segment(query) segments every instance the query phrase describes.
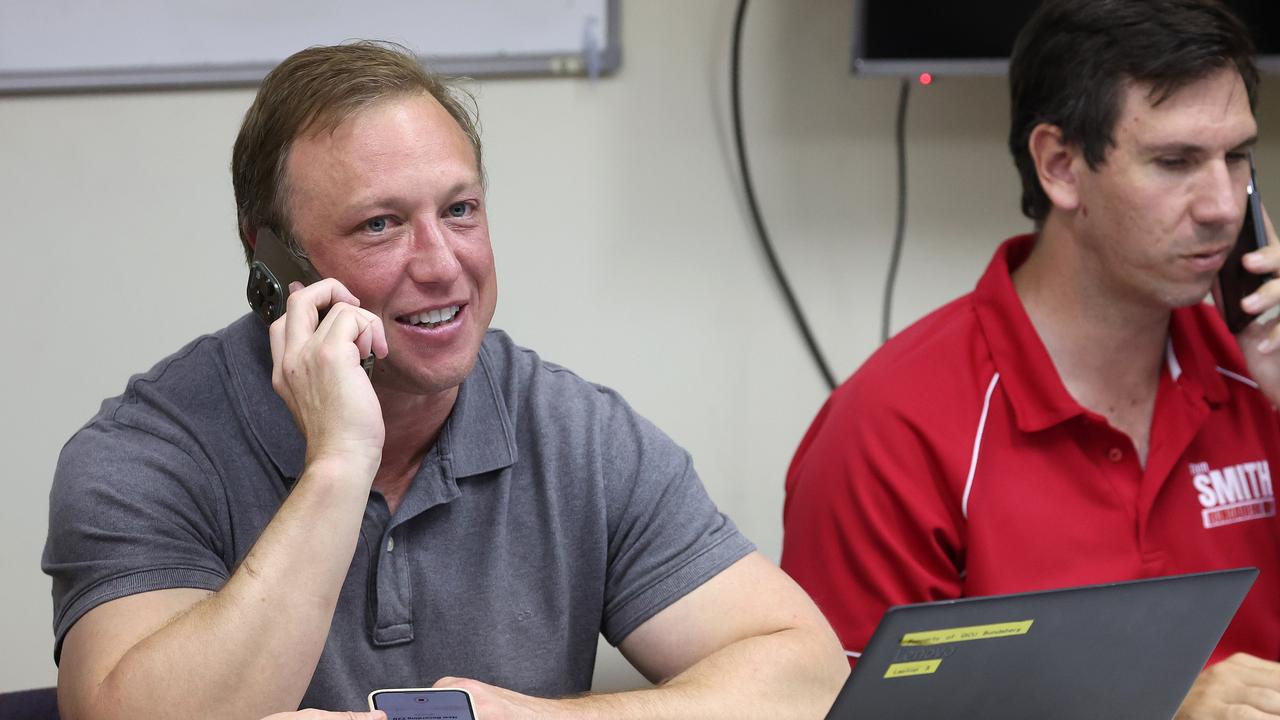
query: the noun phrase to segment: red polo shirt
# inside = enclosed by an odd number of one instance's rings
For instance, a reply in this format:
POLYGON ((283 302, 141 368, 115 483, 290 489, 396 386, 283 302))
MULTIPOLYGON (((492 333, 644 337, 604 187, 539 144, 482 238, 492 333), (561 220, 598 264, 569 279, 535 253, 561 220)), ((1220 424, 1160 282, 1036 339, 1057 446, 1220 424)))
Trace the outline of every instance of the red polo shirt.
POLYGON ((1238 651, 1280 661, 1280 546, 1269 460, 1280 456, 1280 432, 1275 411, 1250 379, 1240 350, 1211 307, 1201 304, 1172 312, 1170 347, 1158 387, 1147 465, 1140 466, 1130 439, 1070 397, 1014 290, 1010 274, 1029 254, 1034 238, 1024 235, 1002 244, 974 291, 934 312, 890 340, 829 398, 803 439, 788 473, 782 566, 815 598, 853 658, 860 654, 886 607, 899 604, 1044 589, 1245 566, 1258 566, 1260 575, 1210 661, 1238 651))

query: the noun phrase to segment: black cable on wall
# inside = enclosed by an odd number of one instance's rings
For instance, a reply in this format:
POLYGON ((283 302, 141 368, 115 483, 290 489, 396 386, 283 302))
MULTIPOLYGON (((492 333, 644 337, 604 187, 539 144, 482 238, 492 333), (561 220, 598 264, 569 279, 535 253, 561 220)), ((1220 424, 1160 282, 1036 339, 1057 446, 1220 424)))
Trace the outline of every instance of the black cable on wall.
POLYGON ((736 13, 732 38, 730 73, 731 104, 734 138, 741 176, 748 206, 757 235, 779 287, 782 292, 795 323, 812 357, 829 389, 834 389, 837 384, 835 377, 822 353, 781 265, 764 224, 757 200, 746 154, 742 127, 740 58, 744 21, 749 0, 740 0, 736 13))
POLYGON ((882 344, 888 340, 890 333, 893 296, 904 239, 907 205, 907 164, 905 134, 906 115, 911 84, 910 79, 904 78, 900 83, 895 132, 898 173, 898 197, 894 236, 889 267, 886 279, 882 304, 882 314, 880 339, 882 344))

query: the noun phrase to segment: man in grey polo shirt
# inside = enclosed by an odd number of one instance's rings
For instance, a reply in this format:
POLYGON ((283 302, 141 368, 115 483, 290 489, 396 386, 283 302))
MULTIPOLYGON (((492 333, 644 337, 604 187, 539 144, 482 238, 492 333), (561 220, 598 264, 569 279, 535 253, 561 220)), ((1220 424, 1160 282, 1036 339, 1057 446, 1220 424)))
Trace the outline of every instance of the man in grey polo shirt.
POLYGON ((264 227, 305 253, 324 280, 293 288, 284 317, 267 327, 252 314, 195 342, 128 383, 64 448, 55 478, 44 567, 54 580, 59 693, 65 718, 255 717, 304 707, 358 709, 371 689, 442 684, 471 690, 484 720, 539 717, 680 718, 816 717, 827 709, 847 669, 831 631, 804 593, 753 549, 705 495, 686 454, 615 395, 543 360, 488 326, 497 299, 479 144, 472 117, 452 92, 400 51, 368 43, 306 50, 286 60, 264 82, 237 138, 232 167, 243 243, 250 254, 264 227), (660 687, 629 693, 567 698, 590 688, 596 637, 600 632, 660 687), (369 377, 358 361, 371 353, 378 357, 369 377))

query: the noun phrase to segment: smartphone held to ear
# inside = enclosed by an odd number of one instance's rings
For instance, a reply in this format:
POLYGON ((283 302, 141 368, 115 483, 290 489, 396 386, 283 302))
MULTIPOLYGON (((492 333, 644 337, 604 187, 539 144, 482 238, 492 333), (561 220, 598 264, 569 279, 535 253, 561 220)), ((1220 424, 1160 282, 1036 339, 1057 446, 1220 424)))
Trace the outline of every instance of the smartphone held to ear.
MULTIPOLYGON (((293 252, 274 232, 264 226, 257 229, 254 247, 254 256, 250 265, 246 293, 247 300, 252 310, 269 325, 285 313, 290 284, 295 281, 307 286, 321 278, 309 261, 293 252)), ((374 359, 374 355, 369 355, 360 363, 366 373, 371 375, 374 359)))
POLYGON ((1257 316, 1242 309, 1240 304, 1243 298, 1255 292, 1275 275, 1253 273, 1244 268, 1242 259, 1245 254, 1264 247, 1268 244, 1254 165, 1250 156, 1250 181, 1244 222, 1234 245, 1219 273, 1213 289, 1214 302, 1231 332, 1237 334, 1247 327, 1257 316))
POLYGON ((417 689, 395 689, 375 690, 368 695, 369 706, 371 710, 381 710, 386 713, 388 720, 478 720, 470 695, 466 690, 451 688, 421 688, 417 689))
POLYGON ((258 228, 254 248, 254 256, 250 266, 246 294, 250 307, 269 325, 284 314, 289 285, 296 281, 307 285, 321 278, 308 261, 292 252, 280 238, 268 228, 258 228))

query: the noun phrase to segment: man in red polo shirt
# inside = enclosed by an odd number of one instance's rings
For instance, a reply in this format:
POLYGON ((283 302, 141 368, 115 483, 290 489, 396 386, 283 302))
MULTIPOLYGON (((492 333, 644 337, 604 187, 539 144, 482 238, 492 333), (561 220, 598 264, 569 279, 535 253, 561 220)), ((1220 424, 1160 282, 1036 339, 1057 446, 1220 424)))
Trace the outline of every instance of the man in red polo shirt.
MULTIPOLYGON (((1234 338, 1205 299, 1242 225, 1257 125, 1253 114, 1258 76, 1247 31, 1235 17, 1211 0, 1048 0, 1020 34, 1011 63, 1012 125, 1009 143, 1023 182, 1022 206, 1038 231, 1003 243, 974 291, 927 316, 889 341, 832 395, 803 439, 788 474, 782 566, 809 591, 837 630, 849 656, 856 659, 887 607, 897 604, 1032 590, 1254 565, 1262 572, 1178 717, 1280 717, 1280 539, 1270 461, 1279 460, 1280 332, 1274 321, 1254 324, 1234 338)), ((1280 270, 1280 247, 1246 255, 1245 268, 1258 273, 1280 270)), ((1280 280, 1244 300, 1245 310, 1261 311, 1280 303, 1280 280)))

